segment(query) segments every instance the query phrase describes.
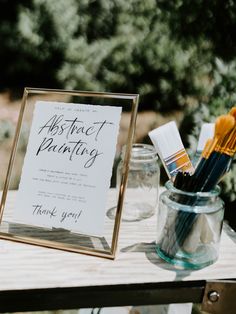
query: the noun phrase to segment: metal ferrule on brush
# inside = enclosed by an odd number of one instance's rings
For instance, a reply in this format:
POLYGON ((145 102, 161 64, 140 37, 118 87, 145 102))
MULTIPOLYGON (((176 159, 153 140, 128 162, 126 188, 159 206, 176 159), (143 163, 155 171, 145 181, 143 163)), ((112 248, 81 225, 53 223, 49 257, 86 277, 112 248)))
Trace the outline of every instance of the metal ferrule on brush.
POLYGON ((172 179, 176 176, 178 171, 188 172, 190 173, 194 172, 193 166, 183 145, 176 123, 173 121, 165 124, 148 133, 161 159, 165 169, 169 178, 172 179))

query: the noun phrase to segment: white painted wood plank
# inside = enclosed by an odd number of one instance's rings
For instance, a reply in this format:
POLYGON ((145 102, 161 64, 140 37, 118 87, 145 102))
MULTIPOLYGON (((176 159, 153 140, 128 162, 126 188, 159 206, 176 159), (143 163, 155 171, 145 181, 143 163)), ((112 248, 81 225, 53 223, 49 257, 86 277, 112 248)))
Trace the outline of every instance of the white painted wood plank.
MULTIPOLYGON (((115 261, 80 254, 72 253, 25 244, 11 242, 11 241, 0 240, 0 290, 24 289, 58 287, 94 286, 139 283, 158 282, 167 282, 183 280, 198 280, 230 278, 236 278, 236 243, 228 236, 226 232, 223 232, 222 237, 219 260, 214 264, 201 270, 195 271, 186 271, 174 269, 173 266, 168 264, 160 259, 155 252, 154 245, 156 230, 155 216, 139 222, 122 222, 119 241, 119 249, 117 253, 117 257, 115 261)), ((10 190, 9 197, 13 199, 16 193, 10 190)))

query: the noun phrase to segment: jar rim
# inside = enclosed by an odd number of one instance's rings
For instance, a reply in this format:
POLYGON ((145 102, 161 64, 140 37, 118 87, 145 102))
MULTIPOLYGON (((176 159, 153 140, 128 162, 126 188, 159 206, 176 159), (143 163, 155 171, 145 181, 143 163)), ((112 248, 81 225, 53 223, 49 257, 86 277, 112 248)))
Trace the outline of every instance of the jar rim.
POLYGON ((188 196, 193 197, 193 196, 197 196, 203 198, 216 197, 220 194, 221 190, 221 189, 218 185, 216 186, 210 191, 202 192, 204 191, 194 192, 186 191, 175 188, 173 184, 170 180, 165 183, 165 186, 168 191, 169 190, 173 191, 174 193, 188 196))
MULTIPOLYGON (((157 153, 154 146, 149 144, 139 143, 133 143, 131 149, 131 157, 144 156, 142 157, 154 156, 158 158, 157 153)), ((123 152, 124 152, 126 145, 122 148, 123 152)))
MULTIPOLYGON (((158 156, 154 146, 149 144, 139 143, 133 143, 131 149, 131 160, 134 160, 143 159, 146 161, 151 160, 151 161, 159 159, 158 158, 158 156)), ((123 156, 126 148, 126 145, 124 145, 122 149, 122 154, 123 156)))

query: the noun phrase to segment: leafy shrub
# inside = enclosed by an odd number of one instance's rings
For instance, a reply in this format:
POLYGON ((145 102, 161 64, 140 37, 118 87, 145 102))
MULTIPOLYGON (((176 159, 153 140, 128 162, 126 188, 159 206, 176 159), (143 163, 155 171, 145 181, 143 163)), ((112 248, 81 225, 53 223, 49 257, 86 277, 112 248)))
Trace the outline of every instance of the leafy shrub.
POLYGON ((161 2, 153 0, 141 1, 133 0, 127 1, 123 0, 109 1, 105 0, 95 1, 83 0, 79 1, 73 0, 50 0, 14 1, 10 3, 2 0, 1 13, 0 33, 2 45, 0 52, 0 65, 2 72, 0 83, 0 87, 18 87, 29 86, 74 88, 72 89, 141 93, 140 109, 150 109, 166 111, 181 108, 187 104, 189 97, 196 97, 205 94, 201 78, 209 71, 209 57, 207 53, 202 53, 199 45, 185 46, 171 35, 169 22, 165 17, 165 11, 160 10, 161 2))
POLYGON ((186 45, 199 44, 203 41, 208 41, 208 49, 212 50, 212 55, 219 57, 228 62, 235 59, 236 49, 236 36, 235 32, 236 22, 236 2, 231 0, 226 0, 222 1, 216 0, 207 1, 203 0, 180 0, 172 1, 158 0, 157 2, 164 13, 163 17, 167 20, 171 30, 171 33, 186 45))

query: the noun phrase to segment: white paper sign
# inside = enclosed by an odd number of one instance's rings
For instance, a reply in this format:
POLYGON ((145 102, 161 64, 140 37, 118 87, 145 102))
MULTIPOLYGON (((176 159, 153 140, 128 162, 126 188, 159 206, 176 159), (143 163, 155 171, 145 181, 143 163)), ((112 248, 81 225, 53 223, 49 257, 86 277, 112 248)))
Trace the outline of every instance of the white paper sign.
POLYGON ((36 226, 62 228, 85 234, 101 236, 104 229, 105 209, 107 194, 109 189, 121 115, 122 107, 106 106, 98 106, 78 104, 71 104, 56 102, 46 102, 38 101, 35 105, 34 114, 18 192, 14 214, 15 221, 36 226))

